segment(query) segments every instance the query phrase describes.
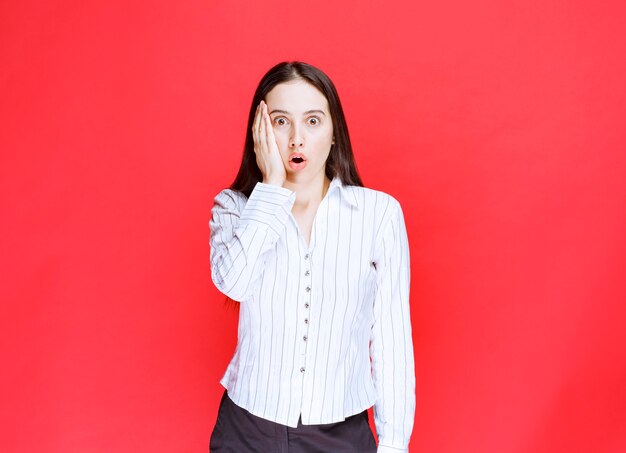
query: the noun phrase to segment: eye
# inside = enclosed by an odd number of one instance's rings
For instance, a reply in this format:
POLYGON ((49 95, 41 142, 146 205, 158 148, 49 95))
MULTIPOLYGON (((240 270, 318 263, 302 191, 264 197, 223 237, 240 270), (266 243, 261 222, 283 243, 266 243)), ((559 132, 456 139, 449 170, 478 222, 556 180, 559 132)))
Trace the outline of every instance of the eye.
POLYGON ((278 126, 282 126, 288 123, 285 117, 283 117, 279 116, 279 117, 274 118, 273 122, 278 126))
POLYGON ((317 117, 310 117, 307 121, 309 125, 315 126, 319 125, 320 121, 321 120, 317 117))

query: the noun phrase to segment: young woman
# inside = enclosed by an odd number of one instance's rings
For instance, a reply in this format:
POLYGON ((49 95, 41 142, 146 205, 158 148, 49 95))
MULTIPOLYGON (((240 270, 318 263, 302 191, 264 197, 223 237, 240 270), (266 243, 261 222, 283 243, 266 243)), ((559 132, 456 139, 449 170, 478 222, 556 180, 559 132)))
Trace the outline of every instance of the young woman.
POLYGON ((220 384, 225 387, 210 445, 211 452, 324 452, 407 452, 414 417, 415 387, 409 304, 409 249, 403 216, 399 203, 389 195, 363 187, 355 165, 344 114, 334 85, 322 71, 303 62, 278 63, 262 79, 253 98, 241 167, 232 186, 216 195, 210 223, 211 267, 213 283, 231 299, 240 302, 238 344, 220 384), (377 448, 368 423, 367 409, 373 405, 379 443, 377 448))

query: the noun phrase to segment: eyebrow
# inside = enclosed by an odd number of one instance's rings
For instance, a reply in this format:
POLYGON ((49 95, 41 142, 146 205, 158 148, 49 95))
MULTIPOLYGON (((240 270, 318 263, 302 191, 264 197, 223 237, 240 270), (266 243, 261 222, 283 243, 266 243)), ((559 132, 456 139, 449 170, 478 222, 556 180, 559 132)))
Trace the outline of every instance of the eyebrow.
MULTIPOLYGON (((321 110, 309 110, 304 112, 305 116, 306 115, 313 113, 319 113, 325 116, 326 116, 325 112, 321 110)), ((283 110, 275 109, 277 110, 272 110, 269 114, 279 113, 284 114, 291 115, 290 112, 283 110)))

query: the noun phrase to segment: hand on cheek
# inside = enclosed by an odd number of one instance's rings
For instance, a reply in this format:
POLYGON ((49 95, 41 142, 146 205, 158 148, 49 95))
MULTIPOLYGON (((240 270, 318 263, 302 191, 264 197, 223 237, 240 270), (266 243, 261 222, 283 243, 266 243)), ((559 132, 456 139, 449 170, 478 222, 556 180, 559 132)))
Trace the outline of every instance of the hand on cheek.
POLYGON ((254 123, 252 129, 254 144, 254 151, 256 155, 256 162, 263 176, 264 183, 282 186, 286 178, 286 172, 284 164, 281 157, 267 109, 267 104, 262 100, 256 110, 254 123))

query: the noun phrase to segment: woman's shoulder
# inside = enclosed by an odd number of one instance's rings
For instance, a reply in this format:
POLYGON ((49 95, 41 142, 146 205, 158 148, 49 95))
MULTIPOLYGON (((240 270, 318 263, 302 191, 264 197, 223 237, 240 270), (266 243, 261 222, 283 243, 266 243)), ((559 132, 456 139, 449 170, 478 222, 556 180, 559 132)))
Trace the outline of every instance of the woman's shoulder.
POLYGON ((401 209, 399 201, 395 197, 388 193, 381 190, 360 186, 344 186, 344 188, 348 193, 352 194, 359 205, 370 207, 376 206, 379 208, 383 208, 386 206, 393 209, 401 209))
POLYGON ((240 209, 244 207, 247 201, 247 197, 241 192, 230 188, 225 188, 218 193, 214 198, 214 202, 215 206, 220 206, 230 208, 238 208, 240 209))

